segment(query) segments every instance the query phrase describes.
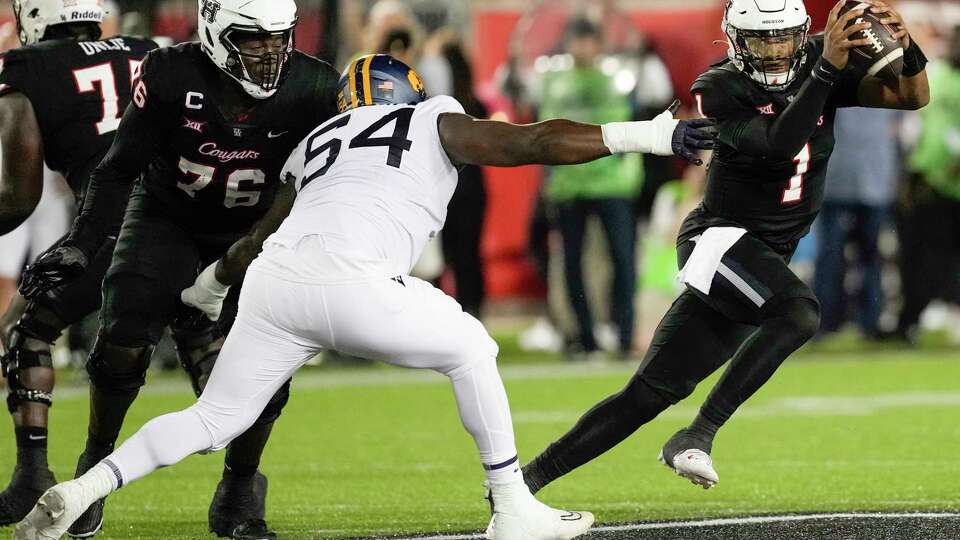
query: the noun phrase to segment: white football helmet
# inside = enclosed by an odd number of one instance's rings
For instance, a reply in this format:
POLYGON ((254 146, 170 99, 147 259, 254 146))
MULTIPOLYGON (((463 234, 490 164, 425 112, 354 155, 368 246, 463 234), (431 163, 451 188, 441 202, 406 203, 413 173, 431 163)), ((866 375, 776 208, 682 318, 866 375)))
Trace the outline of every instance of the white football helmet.
POLYGON ((42 40, 48 27, 61 24, 85 22, 102 23, 104 12, 101 0, 13 0, 13 7, 20 41, 22 45, 32 45, 42 40))
POLYGON ((198 11, 198 31, 203 49, 217 66, 241 85, 246 93, 257 99, 266 99, 276 93, 285 74, 285 69, 294 47, 293 32, 298 20, 295 0, 199 0, 198 11), (283 44, 280 52, 267 52, 255 54, 241 51, 238 42, 243 35, 265 35, 282 39, 283 44))
POLYGON ((806 41, 811 22, 802 0, 728 0, 721 25, 728 41, 728 56, 736 67, 767 90, 780 92, 792 83, 806 59, 806 41))

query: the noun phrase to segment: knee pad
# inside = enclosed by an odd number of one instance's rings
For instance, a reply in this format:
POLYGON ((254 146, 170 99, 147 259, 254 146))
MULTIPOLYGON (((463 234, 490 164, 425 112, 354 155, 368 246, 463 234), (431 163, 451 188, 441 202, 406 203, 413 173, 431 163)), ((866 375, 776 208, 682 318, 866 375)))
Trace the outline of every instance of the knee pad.
POLYGON ((174 326, 172 334, 178 358, 184 370, 188 373, 194 393, 198 396, 202 393, 216 360, 225 341, 225 337, 216 324, 206 320, 201 326, 182 324, 178 321, 174 326))
POLYGON ((9 392, 7 398, 8 409, 11 413, 16 411, 22 403, 29 402, 52 406, 52 393, 44 390, 26 387, 19 376, 20 371, 33 368, 53 368, 50 347, 60 335, 66 324, 50 310, 31 302, 17 323, 13 328, 8 339, 9 348, 0 358, 0 370, 8 382, 9 392))
POLYGON ((289 399, 289 395, 291 380, 288 379, 278 390, 272 397, 254 424, 260 425, 272 423, 276 421, 280 416, 289 399))
POLYGON ((810 295, 799 295, 776 298, 771 300, 764 306, 763 319, 776 318, 785 321, 794 337, 805 342, 813 337, 819 329, 821 313, 820 305, 818 301, 810 295))
POLYGON ((145 384, 145 378, 153 351, 155 346, 151 344, 137 347, 127 347, 116 345, 110 342, 108 338, 101 334, 97 339, 86 366, 92 384, 99 390, 107 392, 123 393, 136 391, 145 384))
POLYGON ((679 380, 664 382, 651 380, 640 373, 631 380, 623 391, 634 403, 638 410, 656 410, 661 411, 689 396, 695 388, 698 381, 679 380))

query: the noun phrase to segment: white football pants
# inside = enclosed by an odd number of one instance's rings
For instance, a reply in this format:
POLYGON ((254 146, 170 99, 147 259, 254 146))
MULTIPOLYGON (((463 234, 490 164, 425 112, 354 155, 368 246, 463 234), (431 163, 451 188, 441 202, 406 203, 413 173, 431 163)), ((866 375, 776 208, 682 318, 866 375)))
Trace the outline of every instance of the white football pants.
POLYGON ((241 292, 239 313, 199 401, 188 409, 153 419, 107 458, 116 466, 123 483, 129 483, 158 468, 173 464, 196 452, 220 449, 252 425, 275 392, 297 369, 323 349, 332 349, 354 356, 382 360, 402 367, 434 369, 450 377, 463 424, 476 441, 484 467, 492 479, 491 470, 514 469, 517 454, 507 396, 495 364, 498 348, 479 321, 462 311, 458 303, 425 281, 403 275, 402 282, 386 279, 359 284, 329 285, 293 283, 250 268, 241 292))

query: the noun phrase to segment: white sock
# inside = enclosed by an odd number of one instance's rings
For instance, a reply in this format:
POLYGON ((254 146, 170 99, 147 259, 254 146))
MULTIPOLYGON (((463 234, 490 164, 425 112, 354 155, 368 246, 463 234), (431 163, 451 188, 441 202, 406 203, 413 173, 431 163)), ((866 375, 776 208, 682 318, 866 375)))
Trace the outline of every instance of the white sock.
POLYGON ((489 482, 496 484, 502 484, 523 481, 515 442, 511 414, 505 389, 494 361, 483 361, 476 364, 471 370, 460 374, 452 380, 453 388, 462 422, 467 430, 473 437, 479 450, 481 460, 489 482))
POLYGON ((121 487, 121 483, 119 472, 114 464, 110 463, 108 459, 104 459, 74 481, 81 488, 80 492, 83 499, 82 502, 84 508, 88 507, 96 501, 107 496, 121 487))

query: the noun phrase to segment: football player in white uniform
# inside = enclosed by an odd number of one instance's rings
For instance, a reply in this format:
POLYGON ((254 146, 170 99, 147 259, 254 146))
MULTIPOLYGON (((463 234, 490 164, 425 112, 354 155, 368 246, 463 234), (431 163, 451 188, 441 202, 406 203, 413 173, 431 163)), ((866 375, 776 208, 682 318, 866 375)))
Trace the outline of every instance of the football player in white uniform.
POLYGON ((463 424, 476 441, 494 505, 494 516, 486 534, 499 540, 565 540, 584 533, 595 520, 590 513, 557 511, 535 500, 522 480, 507 397, 496 364, 498 348, 480 322, 432 285, 408 274, 429 239, 442 228, 460 164, 511 166, 535 163, 558 164, 582 163, 620 152, 676 153, 696 162, 696 150, 713 147, 708 120, 676 121, 668 111, 652 121, 594 125, 558 120, 523 126, 471 118, 454 98, 440 96, 427 100, 418 74, 389 55, 371 55, 352 62, 341 78, 338 97, 341 113, 314 130, 294 151, 282 174, 297 198, 280 196, 273 209, 248 236, 234 245, 223 259, 207 268, 182 298, 216 320, 229 285, 240 281, 249 266, 241 294, 239 315, 199 401, 187 410, 155 418, 81 478, 52 487, 16 529, 15 539, 57 538, 89 504, 158 468, 173 464, 194 453, 221 449, 251 425, 272 395, 298 368, 321 351, 331 349, 400 366, 433 369, 450 377, 463 424))

